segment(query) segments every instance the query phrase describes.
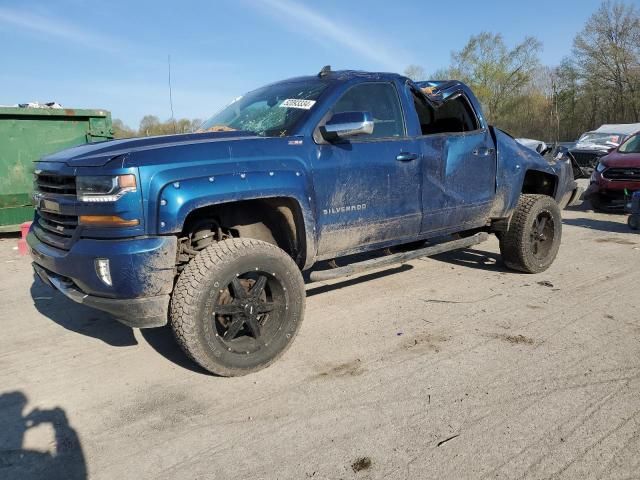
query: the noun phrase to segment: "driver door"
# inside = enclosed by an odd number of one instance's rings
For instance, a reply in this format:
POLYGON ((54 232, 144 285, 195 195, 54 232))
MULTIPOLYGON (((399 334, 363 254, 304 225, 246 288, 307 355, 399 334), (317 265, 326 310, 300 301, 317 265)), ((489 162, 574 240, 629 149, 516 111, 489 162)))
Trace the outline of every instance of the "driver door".
POLYGON ((422 215, 421 192, 421 158, 418 142, 407 137, 402 108, 395 84, 390 82, 369 82, 354 85, 341 96, 325 119, 329 119, 334 113, 349 112, 369 112, 374 118, 374 129, 372 134, 353 137, 349 139, 329 142, 321 141, 311 161, 313 173, 319 234, 318 258, 330 258, 379 244, 390 243, 417 235, 420 229, 422 215))

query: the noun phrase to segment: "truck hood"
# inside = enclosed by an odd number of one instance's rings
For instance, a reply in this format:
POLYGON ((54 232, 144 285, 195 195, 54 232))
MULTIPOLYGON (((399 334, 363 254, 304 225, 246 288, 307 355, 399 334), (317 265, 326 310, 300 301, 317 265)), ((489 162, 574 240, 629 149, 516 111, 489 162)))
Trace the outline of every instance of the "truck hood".
POLYGON ((631 168, 640 168, 640 154, 636 153, 624 153, 613 152, 600 160, 601 163, 608 167, 631 168))
POLYGON ((68 149, 44 157, 40 160, 47 162, 61 162, 73 167, 98 167, 103 166, 113 159, 126 154, 160 148, 170 148, 187 144, 208 143, 240 140, 250 138, 257 138, 253 133, 237 131, 235 132, 210 132, 135 138, 116 140, 87 144, 68 149))

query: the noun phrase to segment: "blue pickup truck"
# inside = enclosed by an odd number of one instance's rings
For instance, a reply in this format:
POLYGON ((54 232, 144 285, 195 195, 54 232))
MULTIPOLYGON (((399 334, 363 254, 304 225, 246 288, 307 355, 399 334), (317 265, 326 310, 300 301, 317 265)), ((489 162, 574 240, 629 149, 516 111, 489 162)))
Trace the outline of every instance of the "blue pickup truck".
POLYGON ((43 158, 35 166, 35 218, 27 238, 38 277, 73 300, 110 313, 124 323, 136 328, 157 327, 170 323, 179 344, 192 359, 211 372, 225 376, 242 375, 268 366, 286 350, 299 330, 304 311, 305 285, 302 273, 322 260, 341 258, 345 266, 312 271, 306 280, 323 280, 479 243, 492 233, 497 234, 504 263, 512 269, 533 273, 547 269, 555 258, 561 242, 561 211, 578 193, 569 162, 550 162, 485 121, 479 103, 467 86, 457 81, 415 83, 397 74, 331 70, 325 66, 319 74, 282 81, 251 92, 231 103, 191 134, 117 140, 73 148, 43 158), (353 254, 419 244, 414 248, 350 263, 353 254))

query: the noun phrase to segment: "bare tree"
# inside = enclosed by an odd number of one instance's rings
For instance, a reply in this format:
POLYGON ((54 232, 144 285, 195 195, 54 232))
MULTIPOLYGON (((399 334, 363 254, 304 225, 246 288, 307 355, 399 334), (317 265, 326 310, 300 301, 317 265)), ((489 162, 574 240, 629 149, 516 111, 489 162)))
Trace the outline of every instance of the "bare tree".
POLYGON ((589 19, 584 28, 575 38, 573 52, 577 69, 588 90, 599 90, 607 99, 606 117, 608 121, 640 121, 640 13, 635 5, 606 0, 589 19))
POLYGON ((425 72, 423 68, 417 65, 410 65, 404 70, 404 75, 414 81, 421 81, 426 80, 426 76, 425 72))
POLYGON ((114 138, 128 138, 136 136, 136 132, 125 124, 122 120, 115 118, 112 123, 112 126, 114 134, 114 138))

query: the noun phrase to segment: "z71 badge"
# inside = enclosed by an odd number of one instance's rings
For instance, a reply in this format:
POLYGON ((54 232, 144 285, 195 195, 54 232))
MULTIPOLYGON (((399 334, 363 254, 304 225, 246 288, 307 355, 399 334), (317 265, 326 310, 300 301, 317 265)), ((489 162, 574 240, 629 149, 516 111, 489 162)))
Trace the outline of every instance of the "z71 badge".
POLYGON ((331 207, 322 211, 324 215, 328 215, 342 213, 365 210, 368 206, 365 204, 359 204, 357 205, 346 206, 338 207, 331 207))

